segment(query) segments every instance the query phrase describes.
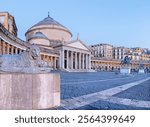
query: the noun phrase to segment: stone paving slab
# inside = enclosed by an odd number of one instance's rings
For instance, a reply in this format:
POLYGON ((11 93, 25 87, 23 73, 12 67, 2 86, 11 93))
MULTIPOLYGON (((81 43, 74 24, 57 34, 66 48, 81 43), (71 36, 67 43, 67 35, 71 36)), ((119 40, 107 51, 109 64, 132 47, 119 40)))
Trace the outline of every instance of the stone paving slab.
POLYGON ((150 80, 150 77, 148 78, 134 82, 126 84, 120 87, 121 86, 119 86, 102 91, 98 92, 85 95, 64 100, 61 101, 62 107, 66 108, 67 109, 75 109, 86 105, 90 105, 90 104, 95 102, 101 100, 107 101, 112 103, 121 104, 129 106, 141 107, 150 108, 150 101, 143 101, 127 99, 122 98, 112 97, 112 96, 125 90, 130 88, 131 87, 138 85, 140 85, 140 84, 149 80, 150 80))
POLYGON ((122 92, 115 95, 114 94, 115 97, 124 98, 132 99, 139 100, 150 101, 150 80, 148 80, 148 81, 141 84, 137 86, 135 86, 122 92))
POLYGON ((150 108, 145 108, 130 106, 123 105, 121 104, 117 104, 105 101, 99 100, 101 101, 98 101, 89 105, 87 105, 74 109, 75 110, 150 110, 150 108))
POLYGON ((123 109, 127 110, 134 109, 132 110, 145 109, 150 109, 150 104, 148 91, 149 85, 150 76, 149 74, 145 74, 139 75, 140 74, 128 75, 115 75, 115 73, 111 72, 105 72, 83 73, 67 73, 61 72, 61 99, 62 99, 61 103, 61 107, 56 108, 59 110, 71 109, 88 110, 109 109, 119 109, 123 110, 123 109), (135 97, 138 91, 141 95, 143 91, 144 92, 148 94, 139 97, 135 97), (143 90, 139 89, 143 87, 144 88, 143 90), (133 99, 132 96, 132 92, 133 94, 133 99))
MULTIPOLYGON (((70 79, 66 77, 66 81, 71 80, 73 80, 73 81, 66 84, 63 84, 61 81, 61 99, 69 99, 69 98, 81 96, 97 92, 112 88, 118 86, 124 85, 124 84, 140 80, 149 76, 145 75, 143 76, 135 75, 128 76, 122 75, 124 76, 120 75, 120 78, 118 75, 115 77, 112 76, 116 76, 111 73, 108 73, 108 75, 107 77, 107 73, 93 73, 93 77, 91 74, 87 73, 89 74, 86 73, 86 79, 86 80, 79 82, 81 83, 74 81, 74 80, 78 80, 79 77, 80 79, 85 76, 84 74, 79 74, 78 72, 78 76, 76 73, 75 76, 77 78, 70 79), (95 80, 95 77, 103 77, 102 81, 101 79, 95 80), (111 80, 106 80, 108 79, 113 79, 111 80), (88 76, 90 75, 90 77, 88 76), (90 83, 89 81, 90 79, 90 83)), ((64 73, 62 73, 61 76, 61 78, 64 78, 64 73)), ((65 76, 69 75, 70 76, 72 74, 65 73, 65 76)))

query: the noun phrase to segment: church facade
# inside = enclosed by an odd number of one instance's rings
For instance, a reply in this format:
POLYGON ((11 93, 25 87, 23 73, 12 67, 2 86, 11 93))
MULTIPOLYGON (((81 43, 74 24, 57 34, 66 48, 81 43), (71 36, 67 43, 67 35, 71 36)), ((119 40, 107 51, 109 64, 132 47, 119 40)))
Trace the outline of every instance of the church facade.
POLYGON ((91 69, 91 52, 89 48, 79 39, 79 37, 75 40, 73 41, 71 40, 72 34, 67 28, 56 21, 48 15, 46 18, 34 25, 30 28, 28 30, 25 34, 26 38, 26 42, 22 40, 17 37, 17 27, 15 23, 15 20, 13 16, 6 12, 2 12, 4 13, 0 13, 0 54, 11 54, 11 55, 20 53, 27 49, 27 45, 36 45, 40 47, 41 53, 41 59, 45 62, 46 66, 47 66, 53 70, 57 70, 72 71, 90 71, 91 69), (11 20, 12 22, 9 21, 11 20))
MULTIPOLYGON (((100 47, 102 51, 103 52, 100 52, 96 49, 97 47, 88 47, 78 36, 76 40, 72 40, 72 34, 70 30, 49 16, 49 15, 41 21, 29 28, 25 34, 26 38, 26 40, 25 41, 17 37, 17 32, 18 30, 15 21, 14 17, 7 12, 0 12, 0 55, 3 54, 18 54, 22 52, 28 48, 28 45, 36 45, 40 48, 41 52, 40 57, 41 55, 41 59, 45 62, 45 65, 53 70, 59 70, 71 72, 87 72, 92 70, 99 71, 111 71, 120 70, 121 66, 121 59, 114 59, 111 54, 112 46, 110 45, 98 45, 98 48, 100 47), (93 53, 97 53, 94 56, 93 53)), ((133 61, 132 62, 132 69, 134 70, 138 70, 141 61, 137 61, 135 60, 133 61)), ((149 60, 145 60, 141 63, 145 65, 145 69, 150 71, 150 62, 149 60)))

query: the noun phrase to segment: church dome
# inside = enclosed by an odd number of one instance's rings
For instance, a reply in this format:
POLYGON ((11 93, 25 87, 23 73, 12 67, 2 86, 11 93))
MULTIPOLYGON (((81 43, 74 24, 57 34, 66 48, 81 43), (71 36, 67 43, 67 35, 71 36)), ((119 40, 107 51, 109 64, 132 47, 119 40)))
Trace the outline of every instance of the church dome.
POLYGON ((31 36, 31 40, 33 38, 40 38, 47 39, 47 37, 41 32, 37 32, 31 36))
POLYGON ((51 46, 50 43, 49 39, 41 32, 37 32, 31 36, 28 41, 32 44, 35 44, 41 46, 46 46, 50 47, 51 46))
POLYGON ((39 22, 31 27, 26 33, 25 36, 26 34, 26 40, 30 42, 30 39, 37 34, 34 34, 40 31, 40 32, 44 34, 42 35, 39 32, 38 35, 41 36, 45 35, 49 40, 57 40, 62 41, 62 40, 66 42, 70 41, 72 36, 72 34, 66 27, 62 25, 58 22, 54 20, 54 19, 49 16, 48 17, 39 22))

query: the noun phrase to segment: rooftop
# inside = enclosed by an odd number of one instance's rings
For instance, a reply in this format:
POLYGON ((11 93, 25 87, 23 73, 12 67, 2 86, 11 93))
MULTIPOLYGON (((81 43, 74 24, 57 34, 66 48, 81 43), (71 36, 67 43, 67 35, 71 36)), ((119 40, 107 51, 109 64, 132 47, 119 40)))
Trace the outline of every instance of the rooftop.
POLYGON ((58 22, 56 21, 48 15, 48 17, 47 17, 33 26, 31 28, 42 25, 54 25, 64 27, 66 30, 67 28, 58 22))

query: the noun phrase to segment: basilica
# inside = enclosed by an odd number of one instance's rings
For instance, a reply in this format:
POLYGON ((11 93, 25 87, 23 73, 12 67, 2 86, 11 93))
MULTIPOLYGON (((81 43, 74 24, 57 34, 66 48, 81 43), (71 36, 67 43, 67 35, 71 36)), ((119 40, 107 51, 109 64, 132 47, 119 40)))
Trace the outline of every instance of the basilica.
POLYGON ((27 49, 28 45, 37 45, 40 49, 41 53, 40 54, 41 60, 43 60, 46 66, 53 70, 58 70, 70 72, 78 72, 101 71, 113 71, 121 69, 121 60, 127 55, 132 58, 132 69, 138 71, 140 63, 144 65, 145 69, 150 71, 150 53, 147 55, 148 49, 143 49, 137 48, 131 51, 130 49, 122 47, 114 47, 108 44, 100 44, 88 46, 77 36, 76 40, 72 40, 72 34, 70 30, 55 20, 51 17, 49 15, 29 28, 25 34, 26 39, 25 41, 17 37, 17 32, 18 30, 15 22, 15 18, 7 12, 0 12, 0 54, 19 54, 27 49))
POLYGON ((31 44, 32 45, 36 45, 40 47, 41 53, 41 58, 45 63, 47 66, 53 70, 59 70, 72 72, 81 71, 85 72, 86 71, 90 71, 91 67, 91 52, 89 48, 80 40, 79 35, 76 40, 71 40, 72 34, 70 30, 49 16, 49 15, 41 21, 29 28, 25 34, 26 38, 26 42, 17 37, 17 28, 14 17, 8 13, 6 12, 1 12, 0 15, 0 54, 18 54, 22 52, 27 49, 27 45, 31 44))

